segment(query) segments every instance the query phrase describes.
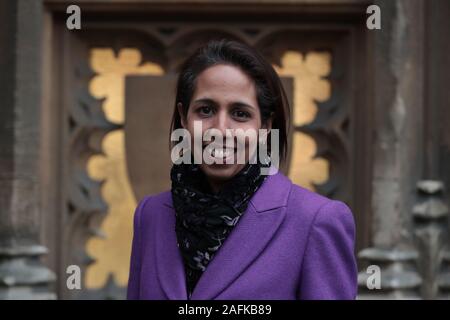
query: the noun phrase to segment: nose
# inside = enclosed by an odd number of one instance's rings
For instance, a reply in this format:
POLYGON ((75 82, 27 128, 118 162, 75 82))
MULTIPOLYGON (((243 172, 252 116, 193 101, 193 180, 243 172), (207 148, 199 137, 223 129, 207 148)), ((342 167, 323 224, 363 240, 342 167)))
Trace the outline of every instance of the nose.
POLYGON ((226 129, 231 129, 228 114, 223 109, 216 114, 215 120, 214 118, 213 128, 219 130, 222 134, 224 138, 226 134, 226 129))

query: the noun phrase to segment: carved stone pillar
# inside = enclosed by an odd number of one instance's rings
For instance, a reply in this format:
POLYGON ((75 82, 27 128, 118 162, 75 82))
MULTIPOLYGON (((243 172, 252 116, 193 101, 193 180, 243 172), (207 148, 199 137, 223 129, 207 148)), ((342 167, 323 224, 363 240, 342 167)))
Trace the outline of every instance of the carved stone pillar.
POLYGON ((450 299, 450 248, 447 247, 447 248, 442 254, 441 270, 438 281, 438 289, 439 287, 438 299, 450 299))
POLYGON ((424 16, 424 0, 382 0, 374 2, 381 7, 381 30, 371 31, 374 41, 374 63, 373 67, 374 79, 374 133, 373 152, 374 156, 372 205, 373 209, 372 234, 372 247, 362 250, 358 256, 369 265, 378 265, 381 269, 381 290, 366 288, 367 270, 361 270, 359 278, 359 298, 420 298, 420 287, 422 280, 418 272, 417 265, 419 254, 414 245, 413 209, 416 199, 416 182, 421 179, 423 147, 423 110, 424 92, 423 88, 424 16))
POLYGON ((40 262, 40 256, 46 253, 46 248, 40 245, 40 226, 41 222, 39 192, 39 147, 41 92, 41 53, 42 2, 32 0, 17 0, 15 1, 0 1, 0 21, 2 21, 2 29, 0 33, 0 196, 0 299, 50 299, 56 296, 48 289, 48 284, 54 280, 55 275, 40 262))
POLYGON ((417 240, 417 247, 419 248, 420 258, 419 268, 423 281, 421 293, 423 298, 428 299, 434 299, 444 295, 445 290, 448 295, 449 281, 448 269, 445 273, 445 267, 442 263, 446 264, 448 254, 445 250, 448 243, 448 217, 449 209, 443 198, 444 188, 442 181, 428 180, 424 180, 417 183, 418 195, 418 200, 413 210, 415 225, 415 233, 417 240), (441 295, 438 292, 442 291, 441 295))

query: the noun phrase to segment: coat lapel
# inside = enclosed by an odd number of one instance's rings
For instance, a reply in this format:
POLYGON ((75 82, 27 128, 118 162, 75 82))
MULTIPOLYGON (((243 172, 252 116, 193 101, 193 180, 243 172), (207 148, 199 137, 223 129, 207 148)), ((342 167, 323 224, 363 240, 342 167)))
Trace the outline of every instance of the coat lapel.
MULTIPOLYGON (((275 234, 285 217, 287 199, 290 191, 291 181, 279 173, 268 177, 261 187, 252 198, 247 209, 207 267, 200 278, 192 294, 191 300, 207 300, 214 299, 232 283, 260 254, 275 234)), ((160 217, 162 221, 158 221, 157 238, 157 247, 155 260, 157 264, 157 272, 161 286, 169 299, 187 299, 186 281, 183 263, 177 244, 175 229, 175 215, 170 195, 166 202, 167 210, 160 217)))

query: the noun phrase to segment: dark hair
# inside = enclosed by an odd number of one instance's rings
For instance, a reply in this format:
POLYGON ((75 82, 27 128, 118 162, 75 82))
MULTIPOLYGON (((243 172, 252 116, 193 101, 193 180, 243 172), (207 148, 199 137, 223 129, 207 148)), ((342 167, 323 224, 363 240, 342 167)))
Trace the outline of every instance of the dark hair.
MULTIPOLYGON (((202 47, 196 50, 194 54, 187 59, 181 67, 177 83, 175 105, 170 130, 171 134, 175 129, 182 128, 180 115, 177 108, 178 103, 182 104, 183 117, 187 116, 188 109, 195 89, 196 80, 200 73, 210 67, 220 64, 226 64, 238 67, 253 80, 256 88, 257 100, 263 124, 273 115, 272 128, 279 130, 280 159, 285 160, 287 152, 287 141, 289 118, 289 103, 280 79, 273 67, 256 50, 245 44, 232 40, 223 39, 221 40, 212 40, 202 47)), ((270 143, 268 149, 270 153, 270 143)))

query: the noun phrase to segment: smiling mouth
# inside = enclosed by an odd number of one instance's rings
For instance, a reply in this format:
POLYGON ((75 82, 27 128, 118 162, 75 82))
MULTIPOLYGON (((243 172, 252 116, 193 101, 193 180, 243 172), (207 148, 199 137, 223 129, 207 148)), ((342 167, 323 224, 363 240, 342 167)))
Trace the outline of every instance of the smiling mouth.
MULTIPOLYGON (((229 158, 237 152, 236 148, 215 148, 210 151, 210 155, 215 158, 221 158, 225 159, 229 158)), ((203 150, 205 149, 207 145, 203 145, 203 150)))
POLYGON ((212 156, 218 158, 227 158, 234 154, 235 152, 235 150, 233 149, 213 149, 211 153, 212 156))

